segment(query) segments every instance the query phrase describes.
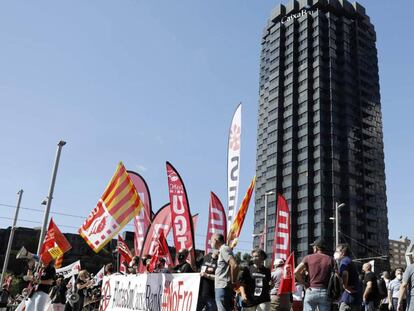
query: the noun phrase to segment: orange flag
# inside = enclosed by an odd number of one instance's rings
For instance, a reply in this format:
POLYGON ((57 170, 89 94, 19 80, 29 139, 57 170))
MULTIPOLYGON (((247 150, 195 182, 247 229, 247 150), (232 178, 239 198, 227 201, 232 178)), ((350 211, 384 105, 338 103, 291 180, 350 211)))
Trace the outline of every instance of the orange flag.
POLYGON ((71 245, 65 237, 54 223, 52 217, 49 224, 48 230, 45 236, 45 239, 40 251, 40 259, 44 264, 48 264, 51 261, 56 259, 60 256, 63 256, 64 253, 71 249, 71 245))
POLYGON ((141 211, 143 204, 139 196, 131 179, 122 162, 118 164, 116 171, 98 203, 82 226, 78 231, 80 235, 84 238, 88 245, 97 253, 133 218, 141 211))
POLYGON ((241 231, 244 221, 248 208, 250 200, 252 196, 253 190, 254 190, 256 177, 255 176, 252 180, 250 185, 246 193, 231 227, 228 234, 227 243, 231 248, 233 248, 237 245, 237 241, 241 231))

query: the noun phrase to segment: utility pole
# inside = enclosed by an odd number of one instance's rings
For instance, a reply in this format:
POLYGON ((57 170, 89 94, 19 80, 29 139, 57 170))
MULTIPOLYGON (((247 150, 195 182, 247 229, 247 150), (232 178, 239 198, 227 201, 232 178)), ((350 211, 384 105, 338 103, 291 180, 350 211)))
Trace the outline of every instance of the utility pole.
POLYGON ((49 213, 50 213, 51 201, 52 203, 54 189, 59 162, 62 148, 66 143, 65 141, 61 140, 58 144, 55 161, 52 173, 52 177, 48 196, 46 202, 46 208, 44 216, 43 224, 41 232, 39 239, 38 249, 37 250, 37 254, 40 255, 40 251, 42 246, 46 231, 46 227, 48 223, 49 213))
POLYGON ((334 217, 335 225, 335 245, 334 249, 336 248, 339 243, 339 210, 340 208, 345 206, 345 203, 338 204, 340 203, 336 202, 335 203, 335 219, 334 217))
POLYGON ((4 263, 0 281, 0 284, 3 284, 3 280, 5 276, 7 269, 10 254, 14 236, 14 234, 16 227, 20 205, 23 193, 22 189, 18 191, 18 200, 14 218, 10 233, 8 244, 4 260, 4 263))

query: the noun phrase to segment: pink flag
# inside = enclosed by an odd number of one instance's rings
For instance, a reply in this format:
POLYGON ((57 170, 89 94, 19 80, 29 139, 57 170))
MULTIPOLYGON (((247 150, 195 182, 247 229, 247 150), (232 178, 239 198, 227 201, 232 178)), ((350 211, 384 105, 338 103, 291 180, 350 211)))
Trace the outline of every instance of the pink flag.
MULTIPOLYGON (((140 256, 143 257, 149 255, 153 255, 158 244, 158 239, 161 231, 164 235, 166 237, 170 231, 172 223, 171 222, 171 213, 170 204, 166 204, 156 213, 150 226, 145 237, 143 247, 140 256)), ((141 273, 145 271, 145 267, 140 266, 139 270, 141 273)))
POLYGON ((184 249, 190 250, 190 256, 195 260, 194 233, 191 218, 191 214, 186 191, 181 178, 173 166, 168 161, 166 164, 169 190, 171 213, 171 217, 174 239, 174 245, 177 251, 184 249))
POLYGON ((137 173, 132 171, 127 171, 137 191, 140 198, 143 203, 143 207, 138 215, 134 217, 134 252, 136 256, 140 256, 146 233, 150 225, 152 217, 152 212, 151 199, 149 189, 145 181, 142 176, 137 173))
POLYGON ((286 199, 280 194, 278 194, 277 205, 276 222, 274 238, 274 246, 273 250, 272 263, 275 258, 280 258, 286 260, 290 253, 290 214, 288 205, 286 199))
POLYGON ((211 253, 211 248, 210 243, 211 237, 214 233, 218 233, 223 235, 226 240, 227 231, 227 227, 226 216, 225 211, 221 202, 217 196, 211 191, 210 197, 209 210, 209 215, 207 233, 205 245, 205 250, 206 254, 211 253))

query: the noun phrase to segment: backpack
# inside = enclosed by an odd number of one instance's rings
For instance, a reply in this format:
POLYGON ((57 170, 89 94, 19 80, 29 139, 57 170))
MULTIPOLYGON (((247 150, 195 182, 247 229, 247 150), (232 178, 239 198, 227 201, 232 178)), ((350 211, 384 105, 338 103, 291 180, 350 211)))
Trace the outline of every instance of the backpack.
POLYGON ((341 288, 341 284, 340 279, 337 273, 333 271, 330 276, 327 289, 328 297, 333 300, 336 300, 340 298, 342 292, 341 288))
POLYGON ((377 280, 378 296, 379 299, 383 299, 387 298, 388 293, 386 283, 384 279, 382 278, 381 278, 377 280))

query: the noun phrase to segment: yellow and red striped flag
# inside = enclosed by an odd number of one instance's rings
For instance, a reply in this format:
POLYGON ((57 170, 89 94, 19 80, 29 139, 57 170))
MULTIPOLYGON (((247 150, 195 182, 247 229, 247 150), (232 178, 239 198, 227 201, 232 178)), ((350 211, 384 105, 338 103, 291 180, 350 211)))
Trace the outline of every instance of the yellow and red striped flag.
POLYGON ((82 226, 78 231, 80 235, 84 238, 88 245, 97 253, 133 218, 138 214, 143 206, 143 204, 136 190, 134 185, 123 164, 120 162, 117 167, 116 171, 98 203, 82 226))
POLYGON ((256 178, 255 176, 252 180, 250 185, 246 193, 238 211, 236 217, 235 217, 232 225, 231 226, 228 234, 227 243, 231 248, 234 248, 237 244, 238 238, 240 234, 244 221, 252 194, 255 186, 255 182, 256 178))

